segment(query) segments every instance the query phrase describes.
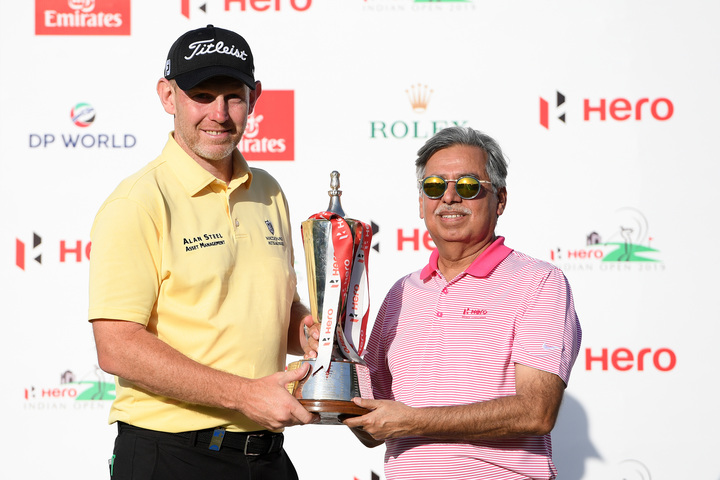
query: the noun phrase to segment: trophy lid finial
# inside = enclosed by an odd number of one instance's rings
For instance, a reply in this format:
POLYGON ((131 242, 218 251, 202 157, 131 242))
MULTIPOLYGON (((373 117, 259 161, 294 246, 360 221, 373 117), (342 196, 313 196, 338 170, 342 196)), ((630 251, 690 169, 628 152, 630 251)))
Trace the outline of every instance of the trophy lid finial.
POLYGON ((339 179, 340 175, 338 171, 332 171, 330 175, 331 178, 330 185, 331 190, 328 193, 330 197, 330 203, 329 201, 328 211, 339 215, 345 218, 345 213, 342 208, 340 201, 340 197, 342 193, 340 189, 339 191, 340 183, 339 179))

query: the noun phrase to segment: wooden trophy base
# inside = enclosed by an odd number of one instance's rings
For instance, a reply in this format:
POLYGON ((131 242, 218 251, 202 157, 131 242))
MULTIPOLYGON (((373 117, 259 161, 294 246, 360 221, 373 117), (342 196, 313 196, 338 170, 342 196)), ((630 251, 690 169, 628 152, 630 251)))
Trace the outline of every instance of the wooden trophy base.
POLYGON ((371 411, 357 405, 351 401, 335 400, 326 400, 298 399, 304 408, 313 413, 319 414, 320 418, 319 424, 326 425, 340 425, 344 419, 363 415, 371 411))

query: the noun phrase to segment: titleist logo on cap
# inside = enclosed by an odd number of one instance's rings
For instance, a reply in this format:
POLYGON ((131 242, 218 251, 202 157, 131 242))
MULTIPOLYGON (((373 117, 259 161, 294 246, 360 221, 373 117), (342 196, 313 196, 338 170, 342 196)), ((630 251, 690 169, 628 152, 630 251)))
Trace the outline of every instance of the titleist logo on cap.
POLYGON ((256 82, 254 76, 254 60, 250 46, 243 37, 232 31, 208 25, 207 27, 194 30, 185 33, 176 40, 169 51, 165 68, 165 78, 174 79, 179 87, 184 90, 188 90, 213 77, 231 77, 244 83, 251 89, 255 90, 256 82))
POLYGON ((229 47, 226 46, 222 40, 215 43, 215 39, 210 39, 208 40, 203 40, 194 42, 188 45, 191 52, 189 55, 182 57, 186 60, 190 60, 197 55, 203 55, 216 53, 234 56, 242 60, 246 60, 248 56, 244 50, 239 50, 233 45, 229 47))

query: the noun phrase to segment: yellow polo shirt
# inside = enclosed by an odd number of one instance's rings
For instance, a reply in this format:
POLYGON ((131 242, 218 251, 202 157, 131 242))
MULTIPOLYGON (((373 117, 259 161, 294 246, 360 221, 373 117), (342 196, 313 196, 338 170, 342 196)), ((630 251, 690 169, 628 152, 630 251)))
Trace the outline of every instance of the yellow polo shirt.
MULTIPOLYGON (((194 360, 217 369, 250 378, 262 377, 284 370, 291 303, 298 298, 288 209, 282 189, 266 171, 249 167, 238 150, 233 153, 234 176, 228 186, 201 167, 179 147, 171 135, 161 155, 144 168, 121 183, 100 208, 91 231, 90 288, 89 319, 115 319, 141 323, 160 339, 194 360)), ((121 421, 145 428, 170 432, 186 431, 224 426, 233 431, 253 431, 263 428, 238 412, 187 404, 146 392, 121 378, 116 378, 116 399, 111 408, 109 422, 121 421)))

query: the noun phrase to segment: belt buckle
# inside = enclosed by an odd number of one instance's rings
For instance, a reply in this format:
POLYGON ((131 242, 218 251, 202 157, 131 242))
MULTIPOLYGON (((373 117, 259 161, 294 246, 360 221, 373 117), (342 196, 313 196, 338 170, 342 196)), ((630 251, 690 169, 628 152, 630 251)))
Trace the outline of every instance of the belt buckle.
POLYGON ((246 439, 245 444, 243 451, 244 455, 248 456, 257 456, 262 455, 259 453, 249 453, 248 450, 248 446, 252 437, 262 437, 262 434, 248 434, 246 439))

